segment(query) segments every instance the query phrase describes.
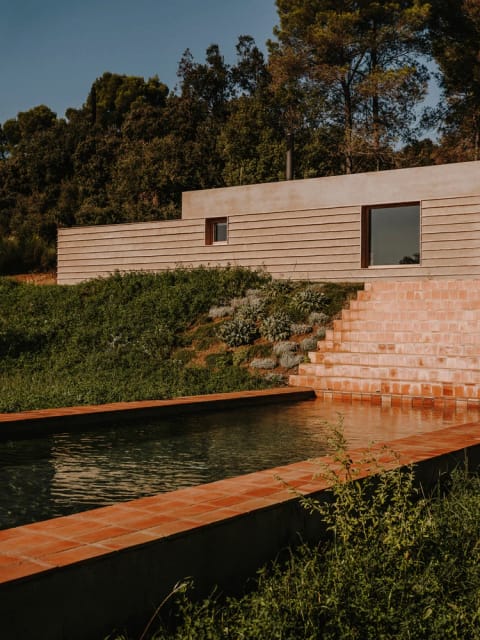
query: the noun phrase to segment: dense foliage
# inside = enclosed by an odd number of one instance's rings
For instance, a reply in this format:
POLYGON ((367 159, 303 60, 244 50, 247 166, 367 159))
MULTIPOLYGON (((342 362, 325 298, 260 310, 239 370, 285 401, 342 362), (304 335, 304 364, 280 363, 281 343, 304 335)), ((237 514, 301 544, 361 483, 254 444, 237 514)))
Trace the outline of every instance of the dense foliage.
POLYGON ((178 66, 178 86, 172 91, 156 77, 147 79, 106 72, 93 83, 84 105, 59 117, 46 105, 35 106, 0 125, 0 274, 55 268, 56 226, 162 219, 179 216, 182 191, 284 179, 287 140, 295 139, 295 176, 299 178, 478 158, 480 137, 479 12, 477 0, 401 0, 378 1, 276 0, 279 18, 267 58, 249 35, 238 37, 236 63, 227 64, 215 43, 207 49, 204 63, 195 61, 187 48, 178 66), (432 59, 439 67, 440 99, 420 119, 432 59), (440 137, 432 143, 429 127, 437 130, 440 137))
MULTIPOLYGON (((0 413, 39 408, 170 397, 259 388, 282 384, 284 379, 277 370, 271 378, 253 372, 249 365, 255 358, 273 354, 273 345, 258 337, 259 318, 247 320, 249 314, 257 315, 260 304, 264 308, 264 318, 276 317, 283 309, 290 329, 293 321, 306 319, 311 309, 326 311, 312 318, 316 327, 325 326, 340 310, 359 285, 327 283, 323 285, 274 281, 266 274, 238 268, 200 268, 192 270, 178 269, 157 274, 138 273, 120 274, 71 286, 21 284, 6 277, 0 278, 0 413), (238 318, 243 318, 252 329, 240 340, 230 324, 238 318), (314 285, 324 292, 316 296, 318 304, 312 307, 314 285), (310 302, 302 311, 298 309, 298 300, 304 301, 305 295, 310 302)), ((313 323, 296 327, 308 331, 313 331, 313 323)), ((299 344, 292 342, 291 347, 298 348, 299 344)))
POLYGON ((356 472, 345 448, 339 451, 343 471, 333 478, 333 501, 317 503, 306 500, 306 507, 322 515, 329 536, 318 547, 306 546, 292 550, 287 562, 278 562, 259 571, 255 586, 242 597, 221 598, 217 595, 201 602, 192 601, 185 589, 178 595, 173 612, 150 637, 156 640, 353 640, 429 640, 439 638, 479 640, 480 636, 480 529, 480 477, 457 470, 433 497, 426 497, 417 489, 413 470, 383 472, 360 483, 355 481, 356 472), (345 483, 338 478, 345 472, 350 481, 345 483))
POLYGON ((193 331, 202 318, 215 331, 207 316, 209 307, 231 297, 242 295, 246 288, 263 283, 267 278, 261 274, 239 269, 199 269, 192 271, 177 270, 156 275, 138 274, 118 275, 73 286, 38 286, 19 283, 0 277, 0 411, 6 412, 37 408, 169 397, 264 387, 267 383, 264 378, 251 376, 246 369, 227 362, 218 361, 211 367, 186 361, 190 358, 185 352, 193 331))

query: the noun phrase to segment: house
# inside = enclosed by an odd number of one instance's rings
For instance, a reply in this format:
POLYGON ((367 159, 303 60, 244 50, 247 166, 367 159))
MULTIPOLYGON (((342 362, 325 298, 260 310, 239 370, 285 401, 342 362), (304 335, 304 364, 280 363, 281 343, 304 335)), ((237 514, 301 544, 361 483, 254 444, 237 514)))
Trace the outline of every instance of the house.
POLYGON ((480 161, 243 186, 188 192, 182 195, 182 219, 139 223, 60 228, 58 232, 58 284, 70 284, 96 277, 106 276, 115 271, 158 271, 180 267, 239 265, 252 268, 262 268, 277 278, 306 279, 317 281, 355 281, 433 279, 480 279, 480 161))

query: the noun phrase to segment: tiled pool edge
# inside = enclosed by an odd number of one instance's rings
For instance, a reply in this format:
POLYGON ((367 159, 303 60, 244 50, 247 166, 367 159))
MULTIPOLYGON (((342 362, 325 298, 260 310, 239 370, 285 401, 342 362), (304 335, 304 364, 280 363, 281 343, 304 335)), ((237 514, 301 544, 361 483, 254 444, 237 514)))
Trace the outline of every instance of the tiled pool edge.
MULTIPOLYGON (((0 612, 4 634, 10 640, 41 636, 52 640, 102 638, 119 625, 144 622, 177 581, 192 576, 200 591, 208 592, 214 584, 232 587, 255 572, 256 568, 299 538, 310 539, 318 531, 318 523, 299 506, 298 501, 278 478, 305 495, 320 495, 327 482, 312 477, 327 458, 298 463, 134 501, 0 532, 0 612)), ((448 468, 468 457, 472 466, 480 465, 480 423, 474 422, 393 441, 391 448, 400 456, 394 460, 387 454, 381 454, 382 463, 386 468, 415 462, 423 482, 427 484, 448 468)), ((363 450, 355 450, 350 453, 354 459, 361 459, 363 450)))
POLYGON ((98 405, 75 406, 71 407, 33 410, 15 413, 0 413, 0 440, 21 437, 31 437, 60 429, 64 430, 115 421, 125 421, 137 418, 153 418, 172 413, 186 413, 228 409, 238 406, 267 404, 277 402, 291 402, 316 398, 315 391, 310 387, 280 387, 277 388, 193 396, 185 396, 167 400, 152 400, 121 402, 98 405))

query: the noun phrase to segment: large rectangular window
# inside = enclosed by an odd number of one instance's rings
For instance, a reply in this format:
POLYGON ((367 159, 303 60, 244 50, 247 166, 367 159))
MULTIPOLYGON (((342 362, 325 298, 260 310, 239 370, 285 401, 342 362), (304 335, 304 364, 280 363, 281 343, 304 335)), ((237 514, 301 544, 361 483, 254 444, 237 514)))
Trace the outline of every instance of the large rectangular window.
POLYGON ((222 218, 214 218, 206 219, 205 232, 205 241, 207 245, 226 243, 228 240, 228 221, 226 217, 222 218))
POLYGON ((364 207, 362 214, 362 267, 385 265, 395 265, 420 264, 420 203, 408 203, 409 204, 374 206, 376 207, 364 207))

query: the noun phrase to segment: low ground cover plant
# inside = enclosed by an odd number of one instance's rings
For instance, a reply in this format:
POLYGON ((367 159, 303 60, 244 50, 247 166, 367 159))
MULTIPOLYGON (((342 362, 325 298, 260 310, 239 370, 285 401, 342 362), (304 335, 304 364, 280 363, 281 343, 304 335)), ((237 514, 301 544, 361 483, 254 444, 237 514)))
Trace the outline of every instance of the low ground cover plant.
MULTIPOLYGON (((231 267, 220 269, 206 268, 173 270, 156 274, 140 273, 115 274, 110 277, 70 286, 24 284, 0 277, 0 412, 12 412, 30 409, 144 399, 152 399, 279 386, 279 376, 272 378, 248 365, 254 357, 270 355, 272 346, 254 344, 259 332, 260 318, 265 307, 270 314, 280 313, 282 308, 293 304, 295 293, 312 284, 276 282, 266 273, 231 267), (236 351, 246 341, 248 358, 235 357, 236 351), (229 327, 228 323, 238 318, 238 326, 229 327), (221 327, 225 327, 225 342, 221 334, 221 327)), ((328 313, 337 313, 356 286, 321 285, 329 302, 328 313)))
POLYGON ((287 560, 262 568, 255 581, 242 597, 222 597, 217 595, 197 603, 190 599, 187 584, 175 594, 176 604, 153 634, 154 621, 144 635, 157 640, 358 640, 426 640, 437 639, 479 640, 480 633, 480 477, 463 470, 453 472, 432 495, 424 495, 416 484, 413 469, 398 469, 377 474, 360 483, 356 481, 356 471, 341 440, 336 458, 340 465, 337 472, 330 475, 333 483, 332 500, 323 502, 303 501, 306 508, 321 514, 328 535, 316 546, 305 545, 291 550, 287 560))

